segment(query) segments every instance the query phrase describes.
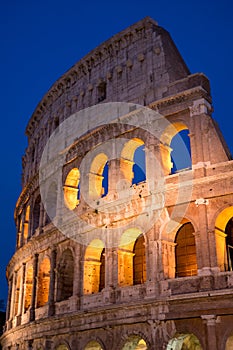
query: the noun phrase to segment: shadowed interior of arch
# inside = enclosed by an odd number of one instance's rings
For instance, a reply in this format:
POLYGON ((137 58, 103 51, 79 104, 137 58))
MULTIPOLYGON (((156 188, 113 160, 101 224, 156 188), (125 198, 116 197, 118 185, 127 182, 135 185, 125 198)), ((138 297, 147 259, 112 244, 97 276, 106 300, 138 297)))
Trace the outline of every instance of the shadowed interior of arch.
POLYGON ((191 158, 191 150, 190 145, 189 130, 185 129, 180 131, 172 138, 170 146, 172 148, 171 155, 171 160, 173 164, 171 171, 172 174, 177 172, 177 171, 190 169, 192 165, 191 158))

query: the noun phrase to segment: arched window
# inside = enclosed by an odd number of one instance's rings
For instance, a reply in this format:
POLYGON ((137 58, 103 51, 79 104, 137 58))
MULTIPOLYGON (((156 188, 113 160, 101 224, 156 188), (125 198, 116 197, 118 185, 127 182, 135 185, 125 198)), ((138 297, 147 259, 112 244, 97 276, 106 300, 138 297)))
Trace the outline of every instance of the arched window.
POLYGON ((183 170, 191 167, 191 151, 188 126, 181 122, 177 122, 173 123, 169 123, 165 129, 160 137, 160 149, 161 159, 163 167, 164 173, 166 175, 172 174, 183 169, 183 170))
POLYGON ((21 214, 18 219, 18 226, 17 241, 17 247, 18 249, 21 245, 22 227, 22 221, 21 214))
POLYGON ((190 140, 189 135, 189 130, 185 129, 183 130, 182 130, 173 137, 170 146, 172 150, 171 153, 171 159, 173 166, 171 170, 172 174, 177 172, 178 171, 190 169, 192 165, 191 156, 190 140))
POLYGON ((37 307, 41 307, 45 305, 48 301, 49 295, 50 273, 50 262, 48 258, 44 258, 44 260, 40 263, 39 268, 38 278, 37 293, 37 307))
POLYGON ((145 236, 141 235, 136 239, 134 246, 133 253, 134 254, 133 259, 133 285, 145 283, 146 279, 146 265, 145 246, 145 242, 144 237, 145 236))
POLYGON ((145 159, 145 151, 144 144, 140 146, 135 150, 133 161, 134 161, 133 170, 133 172, 134 176, 132 180, 132 184, 137 184, 146 180, 146 176, 145 159))
POLYGON ((80 189, 79 185, 80 181, 80 173, 78 168, 73 168, 67 175, 64 187, 64 195, 65 205, 71 210, 75 209, 79 202, 80 196, 80 189))
POLYGON ((231 218, 228 222, 225 229, 226 239, 226 247, 227 265, 227 269, 228 271, 232 271, 233 269, 233 218, 231 218))
POLYGON ((186 223, 178 230, 175 241, 176 245, 175 249, 176 265, 176 277, 183 277, 195 275, 197 274, 197 270, 196 249, 194 231, 193 225, 190 222, 186 223))
POLYGON ((232 271, 233 269, 233 212, 233 206, 224 209, 218 216, 215 223, 215 231, 216 249, 217 261, 220 271, 232 271))
POLYGON ((105 254, 104 245, 102 241, 97 238, 90 243, 86 249, 84 263, 84 267, 83 290, 83 294, 91 294, 100 292, 105 286, 105 254))
POLYGON ((61 259, 61 260, 58 266, 58 272, 57 293, 57 301, 61 301, 67 299, 73 295, 73 291, 74 269, 74 260, 73 255, 70 249, 66 249, 63 253, 61 259))
POLYGON ((66 346, 68 345, 62 344, 58 346, 57 345, 56 350, 68 350, 70 349, 66 346))
POLYGON ((233 335, 229 337, 228 338, 226 344, 225 350, 232 350, 233 348, 233 335))
POLYGON ((89 175, 89 194, 90 198, 95 199, 101 198, 101 197, 105 196, 108 192, 108 160, 107 156, 103 153, 101 153, 96 156, 92 162, 89 175))
POLYGON ((25 312, 29 309, 31 302, 32 291, 33 281, 33 269, 32 265, 31 265, 27 267, 25 283, 25 288, 24 305, 24 312, 25 312))
POLYGON ((36 229, 39 227, 40 214, 40 210, 41 198, 42 197, 38 196, 35 201, 33 209, 33 227, 32 234, 34 234, 36 229))
POLYGON ((145 181, 146 177, 145 163, 145 159, 144 142, 140 139, 136 138, 132 138, 134 139, 129 140, 124 146, 122 150, 121 155, 120 167, 125 179, 129 181, 130 184, 137 184, 140 182, 145 181))
POLYGON ((202 350, 202 347, 198 338, 193 334, 176 334, 168 343, 166 350, 181 349, 191 350, 195 349, 196 350, 202 350))
POLYGON ((103 350, 102 346, 96 341, 91 341, 85 346, 84 350, 103 350))
POLYGON ((127 350, 131 349, 136 350, 147 350, 148 348, 146 343, 144 339, 143 340, 140 336, 134 335, 132 337, 131 335, 124 345, 122 349, 123 350, 127 350))
POLYGON ((144 238, 139 229, 135 228, 132 228, 125 231, 121 237, 120 242, 118 249, 118 282, 119 286, 130 286, 136 284, 144 283, 146 279, 146 274, 145 251, 144 238))
POLYGON ((17 274, 15 290, 15 294, 14 307, 14 315, 15 317, 18 313, 19 302, 20 292, 20 286, 21 278, 20 271, 18 271, 17 274))
POLYGON ((25 213, 24 223, 23 225, 23 229, 24 243, 28 241, 27 240, 29 235, 29 227, 30 211, 30 205, 27 205, 25 213))

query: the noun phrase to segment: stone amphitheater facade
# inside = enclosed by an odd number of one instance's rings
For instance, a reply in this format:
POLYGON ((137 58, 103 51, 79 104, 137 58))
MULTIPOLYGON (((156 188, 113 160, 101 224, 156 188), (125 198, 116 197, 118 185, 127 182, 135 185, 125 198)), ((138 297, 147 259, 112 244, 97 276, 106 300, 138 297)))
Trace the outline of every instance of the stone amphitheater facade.
MULTIPOLYGON (((89 53, 54 83, 35 109, 26 129, 28 144, 23 160, 22 191, 15 207, 15 220, 17 228, 17 241, 16 250, 7 268, 9 291, 6 322, 1 341, 3 350, 29 349, 52 350, 191 349, 228 350, 233 349, 233 167, 233 162, 223 138, 212 116, 212 103, 208 78, 202 73, 191 74, 167 31, 150 18, 145 18, 111 38, 89 53), (177 166, 176 172, 171 157, 174 138, 187 130, 191 156, 188 166, 177 166), (143 176, 136 179, 136 150, 140 152, 145 164, 143 176)), ((187 141, 178 153, 189 150, 187 141)))

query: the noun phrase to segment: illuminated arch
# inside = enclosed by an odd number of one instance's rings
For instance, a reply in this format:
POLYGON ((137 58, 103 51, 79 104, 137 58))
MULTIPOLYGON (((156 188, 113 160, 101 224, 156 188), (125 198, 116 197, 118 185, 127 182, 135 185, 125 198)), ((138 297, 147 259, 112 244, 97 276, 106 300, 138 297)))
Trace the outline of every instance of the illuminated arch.
POLYGON ((129 286, 135 284, 144 283, 146 279, 146 269, 145 250, 145 246, 144 237, 141 231, 137 228, 130 228, 123 233, 121 237, 118 249, 118 284, 121 286, 129 286))
POLYGON ((99 342, 95 341, 91 341, 89 342, 88 342, 84 349, 85 350, 104 350, 102 346, 101 346, 99 342))
POLYGON ((144 149, 144 143, 141 139, 137 138, 134 138, 125 143, 121 153, 120 167, 121 171, 123 174, 125 179, 129 181, 130 184, 139 182, 145 180, 145 156, 144 149), (140 168, 144 168, 144 169, 141 169, 144 176, 144 177, 139 180, 137 180, 136 175, 136 165, 140 170, 140 168), (141 164, 139 164, 135 163, 135 154, 138 150, 142 151, 141 152, 141 164))
POLYGON ((228 338, 226 342, 225 350, 232 350, 233 348, 233 335, 229 337, 228 338))
POLYGON ((25 288, 24 305, 24 312, 25 312, 29 309, 31 302, 32 291, 33 285, 33 266, 31 265, 30 264, 27 268, 26 275, 25 284, 25 288))
POLYGON ((69 350, 69 347, 68 346, 64 344, 60 344, 60 345, 56 347, 56 350, 69 350))
POLYGON ((108 163, 108 157, 103 153, 99 153, 93 160, 90 168, 89 179, 89 194, 90 198, 95 199, 99 198, 106 195, 108 191, 108 184, 105 184, 105 186, 103 186, 104 176, 107 177, 108 163))
POLYGON ((196 350, 202 350, 202 347, 198 338, 193 334, 176 334, 168 343, 166 350, 181 349, 191 350, 195 349, 196 350))
POLYGON ((25 212, 25 214, 23 226, 23 233, 24 243, 26 243, 29 235, 29 228, 30 212, 30 205, 27 205, 25 212))
POLYGON ((74 271, 74 258, 72 253, 70 249, 66 249, 63 253, 58 266, 57 273, 58 278, 57 283, 57 301, 61 301, 67 299, 73 295, 73 291, 74 271))
POLYGON ((161 158, 165 174, 166 175, 173 173, 177 170, 185 169, 191 167, 191 151, 189 138, 187 132, 185 136, 182 132, 189 130, 187 126, 182 122, 176 122, 169 125, 164 131, 160 138, 161 143, 160 146, 161 158), (176 136, 177 140, 175 147, 179 147, 178 157, 175 152, 171 147, 173 145, 172 142, 176 136), (182 160, 186 159, 185 165, 181 166, 179 162, 181 158, 180 155, 182 155, 182 160), (173 169, 173 162, 179 163, 178 169, 173 169), (173 159, 172 158, 172 153, 174 154, 173 159))
POLYGON ((217 217, 215 223, 215 230, 216 246, 217 264, 221 271, 232 270, 233 266, 233 258, 232 249, 228 246, 233 246, 233 235, 232 231, 233 227, 231 223, 233 216, 233 206, 224 209, 217 217))
POLYGON ((68 174, 66 178, 64 187, 63 189, 64 193, 64 197, 65 205, 71 210, 75 209, 79 202, 79 194, 80 196, 79 189, 80 173, 78 168, 73 168, 68 174))
POLYGON ((86 249, 84 260, 84 267, 83 290, 83 294, 92 294, 100 292, 105 286, 105 278, 104 274, 105 270, 105 251, 104 244, 100 239, 95 239, 90 243, 86 249))
POLYGON ((123 346, 122 350, 147 350, 148 348, 146 343, 144 339, 139 336, 135 335, 131 336, 130 336, 123 346))
POLYGON ((16 316, 18 314, 20 293, 21 276, 20 271, 17 272, 16 283, 15 293, 14 306, 14 316, 16 316))
POLYGON ((45 305, 48 301, 49 295, 50 273, 50 261, 48 258, 44 258, 42 262, 40 263, 39 268, 38 278, 37 293, 37 301, 36 305, 37 307, 41 307, 45 305))
POLYGON ((193 225, 189 221, 180 227, 177 233, 175 240, 176 245, 175 249, 176 269, 176 277, 184 277, 188 276, 197 275, 197 268, 196 249, 194 231, 193 225))

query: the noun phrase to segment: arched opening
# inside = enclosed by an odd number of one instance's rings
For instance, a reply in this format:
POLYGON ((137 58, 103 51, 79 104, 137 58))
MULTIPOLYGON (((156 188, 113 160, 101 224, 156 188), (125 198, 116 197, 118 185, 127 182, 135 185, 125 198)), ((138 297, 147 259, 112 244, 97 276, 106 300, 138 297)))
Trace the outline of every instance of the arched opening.
POLYGON ((66 346, 68 345, 62 344, 58 346, 57 345, 56 350, 68 350, 70 349, 66 346))
POLYGON ((146 180, 146 176, 145 157, 145 148, 144 144, 140 146, 135 150, 133 161, 134 162, 133 167, 133 175, 132 184, 138 184, 146 180))
POLYGON ((39 227, 40 213, 40 209, 41 199, 40 194, 36 199, 34 204, 33 211, 33 227, 32 234, 34 234, 36 229, 39 227))
POLYGON ((106 82, 102 81, 98 86, 97 89, 98 99, 98 103, 104 101, 106 98, 106 82))
POLYGON ((233 271, 233 206, 224 209, 218 216, 215 223, 215 231, 216 247, 217 263, 220 271, 233 271))
POLYGON ((71 210, 75 209, 75 207, 79 204, 80 194, 80 189, 79 185, 80 181, 80 173, 78 168, 73 168, 68 174, 66 178, 64 188, 63 187, 64 193, 64 197, 65 205, 71 210))
POLYGON ((144 238, 140 230, 136 228, 132 228, 127 230, 123 233, 121 237, 120 242, 118 249, 118 282, 119 286, 130 286, 138 283, 133 283, 136 282, 141 283, 143 274, 143 279, 146 278, 146 274, 142 269, 145 269, 145 265, 141 268, 141 263, 144 264, 143 258, 145 246, 144 248, 144 238), (134 260, 135 253, 138 254, 134 260), (137 237, 139 239, 137 242, 137 237))
POLYGON ((31 264, 30 267, 29 265, 26 272, 25 287, 24 305, 24 312, 25 312, 29 309, 31 302, 32 291, 33 283, 33 268, 31 264))
POLYGON ((108 160, 107 156, 103 153, 99 153, 94 159, 91 165, 89 176, 89 194, 90 198, 95 199, 97 199, 106 196, 108 192, 108 160))
POLYGON ((22 221, 21 214, 18 219, 18 226, 17 241, 17 247, 18 249, 21 245, 22 231, 22 221))
POLYGON ((122 350, 147 350, 148 348, 146 343, 144 339, 143 339, 139 336, 131 336, 126 342, 123 347, 122 350))
POLYGON ((233 269, 233 218, 231 218, 228 222, 225 229, 226 239, 226 244, 227 262, 227 269, 228 271, 232 271, 233 269))
POLYGON ((196 249, 194 231, 193 225, 189 222, 181 226, 177 233, 175 241, 176 245, 175 249, 176 267, 176 277, 183 277, 197 275, 197 270, 196 249))
POLYGON ((139 284, 146 282, 146 262, 145 247, 145 243, 144 236, 141 234, 136 240, 134 245, 133 254, 134 254, 133 259, 133 283, 134 285, 139 284))
POLYGON ((177 122, 168 125, 164 130, 160 138, 160 148, 161 158, 165 175, 172 174, 178 171, 190 169, 192 165, 191 156, 191 151, 189 133, 188 127, 182 122, 177 122))
POLYGON ((63 253, 60 262, 58 266, 58 271, 57 292, 57 301, 61 301, 67 299, 73 295, 73 291, 74 271, 74 260, 73 255, 70 249, 66 249, 63 253))
POLYGON ((102 346, 96 341, 91 341, 85 346, 84 350, 103 350, 102 346))
POLYGON ((50 274, 50 261, 48 258, 44 258, 44 260, 40 263, 38 276, 37 293, 37 302, 36 304, 37 308, 40 307, 44 306, 48 301, 49 294, 50 274))
POLYGON ((105 249, 104 247, 101 253, 100 260, 100 277, 99 288, 99 292, 105 288, 105 249))
POLYGON ((15 317, 18 313, 19 304, 20 292, 20 288, 21 276, 18 270, 17 274, 15 290, 15 294, 14 307, 14 315, 15 317))
POLYGON ((29 235, 29 228, 30 212, 30 205, 27 205, 25 213, 23 228, 23 231, 24 243, 26 243, 29 235))
POLYGON ((233 335, 229 337, 228 338, 226 342, 225 350, 232 350, 233 348, 233 335))
POLYGON ((86 249, 84 263, 84 267, 83 290, 83 294, 92 294, 100 292, 105 286, 105 251, 103 242, 99 239, 95 239, 90 243, 86 249))
POLYGON ((191 156, 191 150, 190 145, 189 130, 187 129, 183 129, 172 138, 170 146, 172 150, 171 151, 171 159, 173 166, 171 170, 172 175, 173 174, 179 171, 183 170, 187 170, 191 169, 192 165, 191 156))
POLYGON ((125 179, 129 181, 130 184, 137 184, 143 181, 145 181, 146 177, 145 158, 145 154, 144 143, 141 139, 135 138, 134 138, 125 143, 121 153, 120 167, 121 171, 123 174, 125 179))
POLYGON ((176 349, 185 350, 202 350, 202 347, 198 338, 193 334, 177 334, 170 340, 166 348, 166 350, 172 350, 176 349))

